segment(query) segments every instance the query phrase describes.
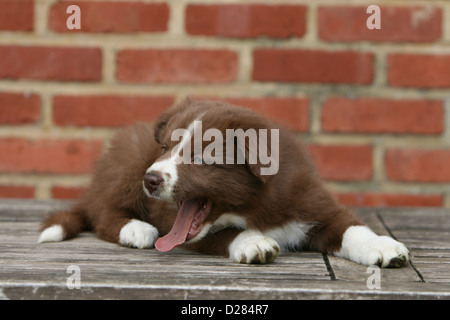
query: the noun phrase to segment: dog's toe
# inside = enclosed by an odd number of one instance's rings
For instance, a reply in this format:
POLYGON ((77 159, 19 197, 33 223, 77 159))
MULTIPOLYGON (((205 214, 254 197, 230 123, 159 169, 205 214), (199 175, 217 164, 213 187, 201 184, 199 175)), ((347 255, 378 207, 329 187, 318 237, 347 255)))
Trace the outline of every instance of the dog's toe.
POLYGON ((389 262, 386 267, 391 268, 395 268, 402 267, 408 260, 408 258, 407 257, 403 255, 399 255, 399 256, 392 258, 389 262))

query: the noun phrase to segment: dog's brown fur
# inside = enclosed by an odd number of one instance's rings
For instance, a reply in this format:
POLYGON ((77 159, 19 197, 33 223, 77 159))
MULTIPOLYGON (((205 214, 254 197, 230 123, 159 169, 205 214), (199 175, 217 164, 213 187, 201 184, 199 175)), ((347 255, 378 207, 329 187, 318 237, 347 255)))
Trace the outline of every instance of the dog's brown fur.
MULTIPOLYGON (((73 210, 56 213, 43 223, 43 229, 56 224, 62 225, 66 239, 72 238, 84 230, 93 230, 100 239, 118 243, 120 230, 133 218, 150 223, 158 229, 160 235, 168 234, 177 214, 176 201, 199 197, 207 197, 213 200, 213 208, 206 221, 214 221, 223 213, 232 212, 246 218, 248 228, 264 231, 281 226, 291 221, 298 220, 313 226, 308 232, 308 241, 305 249, 334 252, 340 249, 343 234, 349 226, 362 224, 351 212, 339 205, 324 187, 309 156, 293 133, 248 110, 218 102, 194 101, 187 100, 165 112, 155 124, 137 124, 122 131, 112 140, 110 150, 98 161, 91 184, 73 210), (142 181, 147 169, 158 159, 166 157, 175 143, 170 140, 170 133, 177 128, 185 128, 203 112, 203 129, 216 128, 223 132, 227 129, 280 129, 279 172, 272 176, 260 176, 259 171, 261 164, 208 165, 198 166, 187 164, 179 164, 179 182, 175 191, 174 203, 169 203, 145 196, 142 181), (161 148, 162 144, 167 148, 167 152, 161 148)), ((193 244, 184 244, 186 248, 201 252, 227 256, 229 243, 242 231, 232 228, 228 228, 212 234, 193 244)))

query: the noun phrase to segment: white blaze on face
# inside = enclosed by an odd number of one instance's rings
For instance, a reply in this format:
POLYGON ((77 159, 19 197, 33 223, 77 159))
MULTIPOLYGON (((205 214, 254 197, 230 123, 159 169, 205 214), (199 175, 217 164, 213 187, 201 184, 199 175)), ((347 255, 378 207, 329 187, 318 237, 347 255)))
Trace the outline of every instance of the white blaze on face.
MULTIPOLYGON (((163 188, 159 191, 158 198, 169 201, 171 200, 172 191, 174 186, 178 179, 176 164, 171 157, 154 163, 151 167, 148 168, 146 173, 158 172, 164 180, 164 184, 159 187, 163 188)), ((144 185, 144 190, 147 195, 150 196, 149 192, 144 185)))
MULTIPOLYGON (((178 179, 177 165, 183 162, 185 157, 189 157, 189 164, 191 156, 190 150, 191 146, 191 140, 194 135, 194 130, 198 129, 198 125, 203 114, 202 114, 189 125, 187 129, 177 129, 172 132, 171 137, 172 141, 180 141, 172 150, 169 158, 165 158, 152 164, 147 170, 146 173, 159 172, 164 180, 164 184, 161 186, 162 188, 157 196, 163 200, 170 201, 172 200, 173 189, 178 179), (183 151, 183 156, 179 156, 181 151, 183 151)), ((147 195, 149 194, 144 185, 144 190, 147 195)))

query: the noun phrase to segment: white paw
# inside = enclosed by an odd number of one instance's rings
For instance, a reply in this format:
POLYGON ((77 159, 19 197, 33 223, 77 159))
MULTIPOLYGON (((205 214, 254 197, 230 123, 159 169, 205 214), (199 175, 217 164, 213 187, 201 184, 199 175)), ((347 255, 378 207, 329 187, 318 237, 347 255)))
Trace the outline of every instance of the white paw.
POLYGON ((239 234, 232 242, 229 247, 230 258, 234 261, 239 263, 256 264, 256 263, 261 264, 268 263, 274 261, 280 252, 280 248, 277 242, 271 238, 266 237, 257 231, 247 230, 239 234))
POLYGON ((132 247, 141 249, 152 248, 158 237, 158 230, 151 225, 145 222, 133 219, 122 228, 119 235, 119 243, 124 246, 132 247))
POLYGON ((366 265, 377 265, 381 267, 400 267, 404 265, 409 259, 409 252, 405 245, 389 237, 385 236, 380 236, 368 241, 366 245, 367 255, 366 259, 367 259, 366 265))
POLYGON ((63 227, 60 225, 54 225, 49 227, 42 231, 38 240, 38 243, 51 242, 58 242, 64 240, 65 235, 64 232, 63 227))
POLYGON ((337 255, 365 265, 377 265, 381 267, 402 267, 409 259, 409 252, 405 245, 387 236, 378 236, 365 226, 351 226, 346 231, 343 236, 342 246, 340 251, 335 254, 337 255))

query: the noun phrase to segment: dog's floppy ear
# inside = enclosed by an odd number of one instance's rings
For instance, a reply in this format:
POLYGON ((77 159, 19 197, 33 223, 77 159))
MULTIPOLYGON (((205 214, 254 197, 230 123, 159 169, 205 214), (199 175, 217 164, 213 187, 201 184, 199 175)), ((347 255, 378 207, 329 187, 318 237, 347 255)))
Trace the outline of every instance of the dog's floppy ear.
POLYGON ((161 115, 159 117, 156 122, 155 131, 155 132, 154 136, 156 141, 161 144, 162 143, 163 135, 164 137, 166 127, 172 116, 179 112, 183 109, 189 106, 192 102, 192 100, 188 97, 187 97, 180 103, 172 107, 167 110, 161 115))
POLYGON ((162 144, 162 138, 164 134, 165 129, 170 118, 171 118, 171 114, 170 113, 166 111, 159 117, 156 123, 154 137, 156 141, 160 144, 162 144))
POLYGON ((241 129, 234 130, 233 138, 237 154, 235 160, 237 164, 243 164, 245 159, 245 164, 254 176, 264 183, 268 181, 270 177, 278 172, 279 161, 278 157, 279 153, 279 141, 278 130, 274 131, 266 129, 258 130, 250 128, 245 131, 241 129))
POLYGON ((261 170, 262 166, 258 158, 258 155, 256 155, 256 163, 254 163, 253 155, 252 155, 254 151, 256 146, 250 146, 250 143, 246 143, 245 148, 245 163, 254 176, 256 176, 261 182, 266 183, 269 177, 261 174, 261 170))
MULTIPOLYGON (((261 181, 265 183, 274 175, 278 172, 279 166, 279 133, 278 129, 268 130, 270 129, 259 130, 258 137, 258 146, 253 146, 254 150, 258 151, 252 151, 246 150, 246 163, 253 174, 261 181), (253 160, 251 153, 257 152, 257 156, 253 155, 253 160)), ((246 144, 246 148, 251 147, 251 144, 246 144)))

